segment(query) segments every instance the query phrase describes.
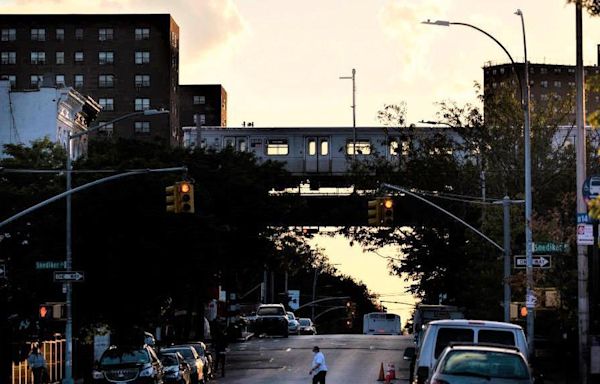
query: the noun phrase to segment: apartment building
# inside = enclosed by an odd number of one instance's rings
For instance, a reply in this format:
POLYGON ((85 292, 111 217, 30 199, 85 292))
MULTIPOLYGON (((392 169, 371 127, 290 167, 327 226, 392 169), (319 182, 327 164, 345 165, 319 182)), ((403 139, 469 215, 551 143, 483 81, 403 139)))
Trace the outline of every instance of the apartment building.
POLYGON ((133 112, 141 113, 108 126, 97 133, 110 136, 155 141, 168 145, 180 145, 182 140, 177 99, 179 74, 179 27, 169 14, 105 14, 7 15, 0 15, 0 78, 10 81, 12 88, 16 90, 38 89, 42 83, 70 87, 96 100, 103 107, 96 123, 101 124, 133 112), (145 116, 141 114, 145 109, 170 109, 169 115, 145 116))
POLYGON ((180 122, 180 127, 187 127, 200 125, 203 126, 227 126, 227 93, 220 83, 213 85, 179 85, 179 92, 180 122), (196 115, 199 119, 199 122, 196 121, 196 115))

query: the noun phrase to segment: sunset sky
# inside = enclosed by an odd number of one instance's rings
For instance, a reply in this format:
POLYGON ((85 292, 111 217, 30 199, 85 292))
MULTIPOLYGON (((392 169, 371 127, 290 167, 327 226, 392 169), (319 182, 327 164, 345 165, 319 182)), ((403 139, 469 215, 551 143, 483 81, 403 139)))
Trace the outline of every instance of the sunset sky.
MULTIPOLYGON (((476 102, 472 84, 483 80, 482 67, 486 62, 505 63, 507 59, 503 51, 486 36, 469 28, 456 26, 448 28, 423 25, 420 21, 441 19, 471 23, 487 31, 501 41, 518 62, 523 59, 523 44, 520 18, 513 13, 520 7, 525 17, 529 59, 534 63, 575 64, 575 15, 574 6, 561 0, 219 0, 0 0, 0 13, 170 13, 180 27, 180 84, 222 84, 228 92, 228 124, 237 127, 244 121, 254 121, 256 127, 275 126, 351 126, 352 83, 348 80, 340 80, 339 76, 350 76, 353 67, 357 69, 357 126, 377 125, 376 114, 383 105, 406 101, 408 110, 408 123, 436 119, 436 101, 476 102)), ((363 254, 356 248, 350 249, 343 240, 323 239, 342 271, 347 268, 373 287, 384 280, 400 284, 400 279, 386 276, 385 261, 370 269, 352 269, 354 264, 339 260, 344 255, 357 255, 366 260, 377 260, 376 256, 363 254)), ((593 19, 584 15, 584 60, 587 65, 597 65, 596 45, 600 43, 600 18, 593 19)), ((387 290, 395 292, 402 290, 395 287, 387 290)))

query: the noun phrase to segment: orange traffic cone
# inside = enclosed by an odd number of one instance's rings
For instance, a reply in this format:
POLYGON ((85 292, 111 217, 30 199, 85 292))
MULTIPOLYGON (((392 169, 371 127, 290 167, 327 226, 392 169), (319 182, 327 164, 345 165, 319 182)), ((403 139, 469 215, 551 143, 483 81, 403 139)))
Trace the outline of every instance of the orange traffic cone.
POLYGON ((391 383, 391 376, 389 372, 385 375, 385 383, 387 384, 391 383))
POLYGON ((395 369, 395 365, 394 363, 390 363, 389 365, 389 369, 390 375, 391 380, 396 380, 395 369))
POLYGON ((377 380, 378 381, 384 381, 385 379, 383 365, 383 363, 381 363, 380 367, 379 376, 377 380))

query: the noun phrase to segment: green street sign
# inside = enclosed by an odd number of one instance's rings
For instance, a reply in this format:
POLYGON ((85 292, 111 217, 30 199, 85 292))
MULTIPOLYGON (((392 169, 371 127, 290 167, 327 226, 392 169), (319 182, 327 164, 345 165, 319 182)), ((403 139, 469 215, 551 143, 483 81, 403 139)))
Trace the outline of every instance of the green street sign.
POLYGON ((533 246, 533 253, 542 253, 546 254, 551 253, 564 253, 569 252, 570 248, 568 244, 564 243, 538 242, 540 243, 536 242, 532 244, 533 246))
POLYGON ((66 262, 64 261, 36 261, 36 270, 46 270, 65 269, 66 267, 66 262))

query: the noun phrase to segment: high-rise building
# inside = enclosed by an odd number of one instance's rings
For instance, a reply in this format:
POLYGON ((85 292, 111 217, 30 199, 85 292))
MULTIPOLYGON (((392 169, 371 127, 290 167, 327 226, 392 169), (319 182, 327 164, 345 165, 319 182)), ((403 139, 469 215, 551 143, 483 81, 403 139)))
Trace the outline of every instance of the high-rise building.
POLYGON ((167 145, 179 145, 182 140, 177 102, 179 67, 179 27, 169 14, 105 14, 7 15, 0 15, 0 77, 10 81, 13 88, 22 90, 39 88, 43 81, 60 86, 72 87, 96 100, 103 108, 98 117, 98 123, 103 123, 130 113, 147 109, 168 109, 171 113, 154 116, 138 115, 107 126, 98 133, 118 137, 157 141, 167 145))

